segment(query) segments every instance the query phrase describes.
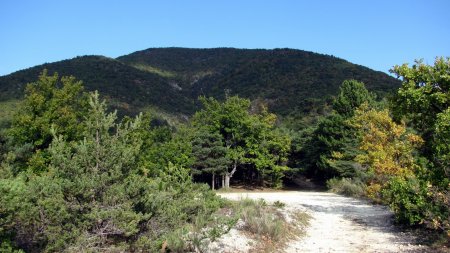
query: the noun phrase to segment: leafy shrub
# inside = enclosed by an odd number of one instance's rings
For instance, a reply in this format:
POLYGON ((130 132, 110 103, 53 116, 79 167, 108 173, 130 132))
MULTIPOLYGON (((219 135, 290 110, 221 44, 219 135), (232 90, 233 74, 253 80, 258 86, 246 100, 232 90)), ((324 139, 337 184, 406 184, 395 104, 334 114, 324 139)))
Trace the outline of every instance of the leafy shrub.
POLYGON ((383 192, 383 196, 388 202, 391 208, 395 213, 396 219, 400 222, 412 225, 423 224, 430 228, 437 229, 448 232, 450 231, 450 198, 448 192, 443 193, 438 189, 423 180, 420 180, 414 177, 403 178, 399 177, 394 177, 389 182, 383 192))
POLYGON ((411 225, 423 223, 425 218, 424 213, 426 206, 426 190, 419 180, 412 177, 408 178, 398 177, 393 177, 388 183, 387 187, 383 191, 383 196, 395 214, 397 221, 411 225))
POLYGON ((331 192, 342 194, 346 196, 360 197, 365 195, 366 189, 366 188, 365 184, 360 181, 356 179, 346 178, 332 178, 327 181, 327 186, 331 192))

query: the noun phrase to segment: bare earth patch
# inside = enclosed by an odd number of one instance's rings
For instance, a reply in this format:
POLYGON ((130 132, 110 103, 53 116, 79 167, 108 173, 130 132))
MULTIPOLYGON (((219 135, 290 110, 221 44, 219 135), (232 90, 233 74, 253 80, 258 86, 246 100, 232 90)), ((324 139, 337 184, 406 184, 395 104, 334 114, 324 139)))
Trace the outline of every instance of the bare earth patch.
MULTIPOLYGON (((373 205, 365 201, 330 193, 322 192, 277 191, 279 192, 253 192, 219 193, 223 197, 235 200, 246 198, 257 199, 263 199, 270 203, 277 201, 285 203, 284 212, 292 213, 299 209, 311 214, 310 226, 306 229, 306 234, 302 237, 289 241, 284 249, 276 250, 280 252, 395 252, 426 252, 430 250, 425 246, 416 244, 417 239, 410 233, 401 232, 393 223, 393 216, 386 206, 373 205)), ((245 245, 242 233, 235 233, 235 238, 231 235, 220 240, 221 252, 251 252, 251 247, 245 245), (236 242, 244 247, 238 249, 234 247, 230 251, 226 250, 228 244, 236 246, 236 242)), ((257 242, 252 241, 248 244, 252 245, 257 242)))

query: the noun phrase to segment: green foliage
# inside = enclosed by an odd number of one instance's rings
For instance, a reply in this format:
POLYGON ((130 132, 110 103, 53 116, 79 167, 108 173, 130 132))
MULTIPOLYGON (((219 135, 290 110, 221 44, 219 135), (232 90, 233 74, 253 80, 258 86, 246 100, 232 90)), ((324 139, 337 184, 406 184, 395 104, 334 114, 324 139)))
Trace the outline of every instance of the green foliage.
POLYGON ((445 175, 450 175, 450 107, 444 111, 438 114, 437 115, 437 119, 435 125, 433 140, 434 152, 434 161, 439 167, 444 168, 445 175))
POLYGON ((369 103, 369 104, 373 102, 373 97, 368 91, 365 87, 364 83, 359 82, 355 80, 346 80, 341 84, 339 93, 333 104, 333 109, 340 115, 347 118, 353 116, 354 110, 360 106, 364 103, 369 103))
POLYGON ((383 196, 396 215, 396 219, 400 222, 412 225, 424 223, 425 218, 425 213, 428 208, 433 206, 426 202, 428 201, 427 193, 427 189, 423 182, 414 177, 394 177, 389 182, 388 186, 383 191, 383 196))
POLYGON ((194 174, 200 173, 223 174, 226 169, 231 165, 231 161, 227 155, 227 148, 223 145, 221 135, 217 133, 212 133, 206 130, 199 130, 193 140, 193 154, 195 158, 194 167, 194 174))
POLYGON ((52 76, 48 76, 45 70, 36 82, 26 85, 25 98, 22 109, 14 116, 11 128, 9 132, 13 139, 14 143, 21 144, 30 143, 37 149, 43 149, 47 148, 52 139, 51 128, 55 129, 63 135, 69 140, 74 140, 78 139, 78 134, 82 132, 80 121, 86 113, 87 98, 83 91, 82 82, 78 81, 73 77, 64 77, 60 78, 56 73, 52 76))
POLYGON ((203 49, 171 48, 151 48, 114 59, 101 56, 84 56, 62 61, 41 65, 0 77, 0 101, 22 98, 25 84, 33 81, 43 69, 48 69, 50 74, 56 72, 62 75, 73 75, 83 80, 88 91, 98 91, 113 102, 120 115, 137 113, 147 106, 154 106, 173 114, 193 114, 200 106, 196 99, 201 95, 224 100, 224 90, 231 90, 233 94, 254 100, 259 99, 268 102, 271 110, 277 114, 299 116, 321 111, 326 99, 336 94, 341 81, 352 78, 364 81, 369 89, 380 94, 386 94, 400 85, 395 79, 381 72, 377 72, 335 57, 298 50, 288 49, 256 50, 225 48, 203 49))
POLYGON ((2 108, 2 110, 0 110, 0 132, 4 129, 9 128, 12 122, 13 117, 17 112, 18 108, 22 107, 21 106, 21 101, 19 100, 14 99, 12 100, 4 101, 0 102, 0 108, 2 108))
MULTIPOLYGON (((215 219, 212 214, 224 203, 204 185, 194 184, 191 179, 190 170, 170 164, 156 177, 142 176, 138 166, 143 145, 141 116, 116 123, 117 118, 115 113, 107 113, 105 103, 100 101, 97 92, 89 98, 89 109, 82 123, 81 141, 69 141, 61 134, 55 133, 48 151, 50 155, 48 169, 40 174, 21 173, 17 176, 0 179, 0 217, 1 225, 0 236, 10 240, 12 244, 3 244, 3 247, 17 246, 27 251, 67 252, 128 251, 158 251, 164 246, 168 252, 193 244, 188 237, 205 229, 212 232, 204 238, 216 237, 227 231, 225 226, 231 224, 229 219, 215 219), (182 246, 170 240, 175 234, 183 238, 182 246)), ((1 170, 9 170, 6 166, 1 170)))
POLYGON ((137 130, 138 138, 142 138, 143 144, 139 159, 139 166, 142 174, 150 176, 159 176, 160 173, 164 173, 165 168, 170 164, 187 168, 191 167, 193 163, 191 137, 192 133, 189 128, 179 125, 177 129, 174 128, 168 125, 152 124, 153 119, 148 115, 144 115, 143 119, 143 123, 138 131, 137 130))
POLYGON ((356 172, 357 164, 353 162, 353 158, 357 153, 357 136, 353 127, 339 114, 331 114, 319 122, 318 126, 309 142, 304 147, 307 151, 307 157, 311 160, 308 169, 308 173, 318 179, 324 180, 338 176, 349 177, 354 176, 356 172))
POLYGON ((47 71, 44 71, 35 83, 30 83, 26 86, 25 97, 21 107, 14 116, 11 127, 6 131, 9 141, 9 148, 12 152, 9 155, 9 162, 14 164, 16 168, 14 173, 18 173, 21 170, 28 169, 35 172, 40 172, 45 171, 48 163, 49 156, 46 150, 53 139, 52 132, 56 130, 69 141, 78 140, 83 130, 81 122, 87 110, 87 97, 83 90, 82 82, 77 80, 73 77, 60 77, 56 73, 51 76, 47 75, 47 71))
POLYGON ((352 177, 361 172, 360 167, 354 160, 354 157, 359 154, 358 146, 359 144, 359 135, 357 130, 349 121, 357 108, 364 104, 373 103, 373 98, 365 87, 363 83, 353 80, 347 80, 342 83, 338 97, 334 100, 333 105, 335 112, 327 116, 320 120, 317 127, 311 134, 303 145, 303 149, 304 157, 307 173, 317 179, 324 181, 336 177, 352 177))
POLYGON ((250 101, 236 96, 226 98, 225 102, 221 103, 213 98, 200 98, 204 105, 204 109, 200 110, 194 115, 193 122, 194 127, 201 128, 215 136, 220 137, 220 141, 226 149, 226 154, 231 161, 232 165, 224 172, 225 178, 225 187, 229 186, 229 180, 239 168, 244 171, 254 170, 259 173, 260 183, 262 185, 264 179, 268 179, 272 187, 280 187, 283 173, 286 169, 285 164, 290 145, 290 141, 289 137, 275 130, 275 124, 276 116, 267 112, 265 108, 261 108, 260 113, 254 114, 250 114, 250 101))
MULTIPOLYGON (((390 71, 402 79, 402 85, 397 94, 393 100, 393 112, 397 119, 406 118, 422 137, 425 143, 420 151, 420 155, 426 157, 430 162, 427 170, 418 177, 418 185, 427 185, 427 194, 426 204, 423 209, 419 209, 418 214, 422 219, 422 222, 433 228, 445 231, 450 235, 450 223, 448 218, 450 211, 450 181, 449 160, 448 156, 450 149, 449 121, 450 99, 450 58, 442 58, 437 58, 433 66, 426 65, 422 61, 418 61, 410 68, 406 63, 400 66, 396 66, 390 71)), ((399 210, 407 210, 401 215, 406 216, 413 213, 407 207, 399 210)))
POLYGON ((225 175, 231 165, 231 160, 227 154, 228 150, 222 142, 222 136, 218 133, 212 133, 205 129, 200 129, 196 132, 192 142, 192 150, 193 150, 192 154, 195 160, 193 166, 193 173, 198 175, 199 174, 211 174, 212 178, 211 185, 214 190, 215 186, 215 175, 225 175))
POLYGON ((450 58, 437 58, 433 66, 426 65, 422 61, 418 61, 411 67, 406 64, 394 66, 394 68, 390 71, 402 79, 402 85, 394 99, 393 104, 393 111, 397 118, 407 117, 413 123, 415 128, 420 131, 427 143, 433 139, 426 139, 433 131, 437 118, 437 114, 441 113, 448 109, 450 105, 450 58))

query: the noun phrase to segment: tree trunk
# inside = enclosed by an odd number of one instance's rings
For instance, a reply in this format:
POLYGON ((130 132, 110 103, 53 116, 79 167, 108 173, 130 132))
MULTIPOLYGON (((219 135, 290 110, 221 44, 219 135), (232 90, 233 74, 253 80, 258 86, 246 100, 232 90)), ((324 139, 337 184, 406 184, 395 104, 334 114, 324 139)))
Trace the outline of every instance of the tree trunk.
POLYGON ((226 173, 225 176, 225 188, 228 189, 229 189, 230 185, 230 177, 231 179, 230 173, 226 173))
POLYGON ((228 173, 229 172, 225 173, 225 188, 228 189, 229 189, 230 185, 230 182, 231 178, 236 171, 237 169, 237 163, 236 161, 233 165, 233 167, 232 171, 228 173))
POLYGON ((212 187, 211 185, 213 191, 215 188, 215 174, 212 174, 212 187))
POLYGON ((225 186, 225 177, 226 176, 222 175, 222 185, 221 185, 223 189, 225 186))

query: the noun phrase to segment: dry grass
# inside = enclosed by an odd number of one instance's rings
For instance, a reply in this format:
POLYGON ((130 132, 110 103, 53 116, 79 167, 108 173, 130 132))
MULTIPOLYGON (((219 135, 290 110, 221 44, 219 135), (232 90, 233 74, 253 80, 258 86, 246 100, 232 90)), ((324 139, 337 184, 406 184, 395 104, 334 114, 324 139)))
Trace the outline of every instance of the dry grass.
POLYGON ((234 212, 238 213, 241 220, 242 221, 240 229, 246 232, 252 238, 259 242, 251 252, 272 252, 277 250, 275 249, 283 248, 288 241, 303 235, 303 230, 308 224, 310 216, 306 213, 299 211, 288 212, 284 209, 285 205, 281 201, 270 205, 262 199, 257 200, 247 199, 242 199, 242 200, 235 202, 233 206, 234 212))
POLYGON ((359 181, 354 179, 344 178, 339 179, 337 178, 333 178, 327 181, 327 188, 328 186, 330 192, 352 197, 361 197, 365 196, 366 191, 366 187, 365 184, 359 181))

